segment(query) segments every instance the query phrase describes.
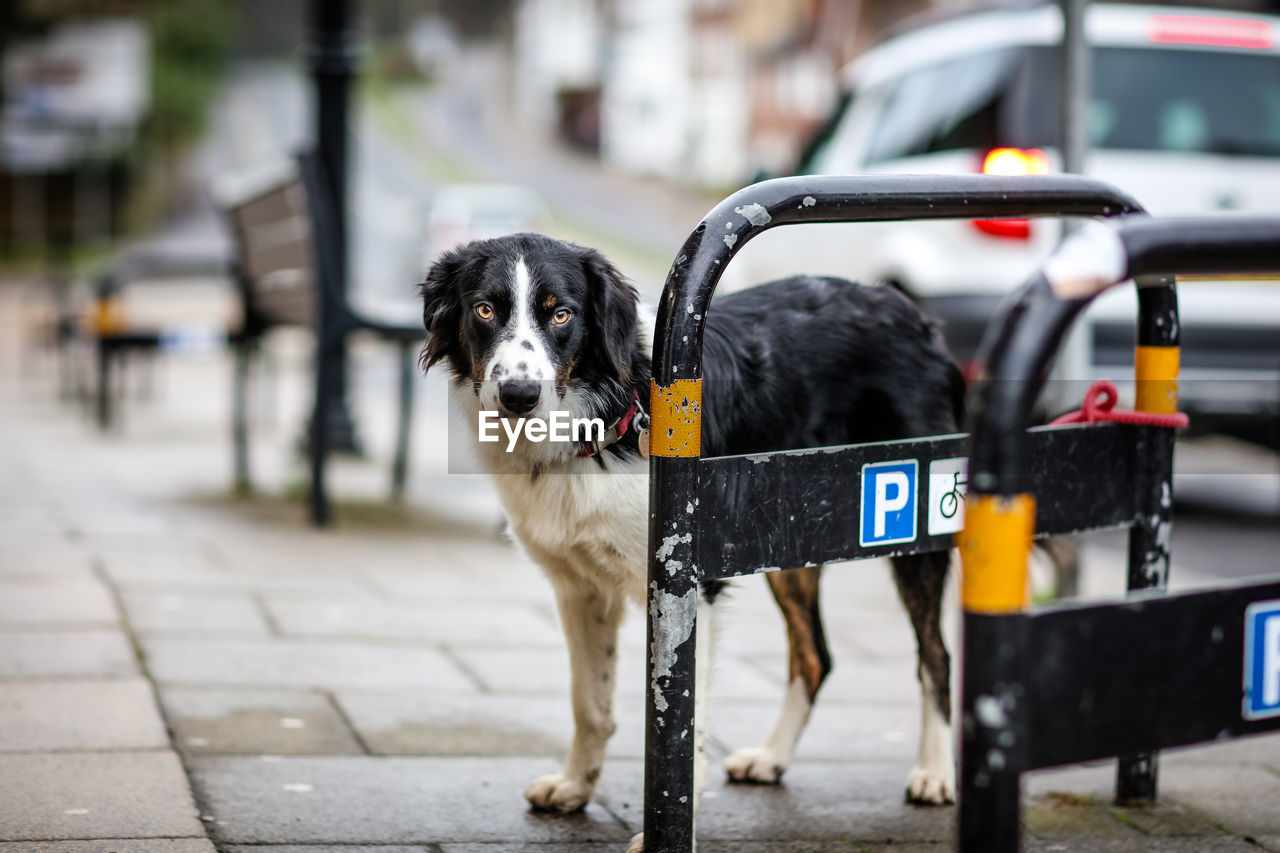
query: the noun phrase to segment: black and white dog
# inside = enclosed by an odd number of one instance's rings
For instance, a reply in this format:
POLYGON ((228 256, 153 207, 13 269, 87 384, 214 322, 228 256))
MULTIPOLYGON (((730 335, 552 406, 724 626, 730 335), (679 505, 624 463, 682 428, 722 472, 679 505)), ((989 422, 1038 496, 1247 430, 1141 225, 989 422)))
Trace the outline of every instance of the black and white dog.
MULTIPOLYGON (((427 341, 422 364, 445 362, 453 375, 452 397, 474 425, 488 411, 508 423, 551 418, 555 410, 598 422, 603 432, 591 441, 533 441, 526 432, 508 441, 475 443, 496 485, 515 537, 553 583, 569 651, 575 734, 562 771, 535 780, 525 794, 534 808, 566 812, 582 809, 594 792, 613 725, 612 705, 618 628, 627 599, 643 607, 646 575, 648 477, 635 424, 649 398, 652 317, 641 310, 634 289, 599 252, 531 233, 470 243, 439 258, 422 286, 427 341)), ((963 381, 933 325, 901 294, 889 287, 867 287, 832 278, 793 277, 716 299, 705 328, 702 452, 707 456, 886 440, 956 432, 962 402, 963 381)), ((954 800, 954 767, 950 723, 949 659, 939 624, 948 553, 894 559, 894 578, 917 635, 923 717, 917 764, 907 777, 906 795, 913 802, 943 804, 954 800)), ((790 645, 790 683, 780 717, 763 746, 739 750, 724 762, 731 779, 773 783, 785 772, 820 685, 831 668, 818 606, 819 566, 766 575, 786 621, 790 645)), ((697 699, 706 699, 712 606, 722 584, 703 584, 698 623, 697 699)), ((695 790, 706 788, 702 701, 697 708, 695 790)))

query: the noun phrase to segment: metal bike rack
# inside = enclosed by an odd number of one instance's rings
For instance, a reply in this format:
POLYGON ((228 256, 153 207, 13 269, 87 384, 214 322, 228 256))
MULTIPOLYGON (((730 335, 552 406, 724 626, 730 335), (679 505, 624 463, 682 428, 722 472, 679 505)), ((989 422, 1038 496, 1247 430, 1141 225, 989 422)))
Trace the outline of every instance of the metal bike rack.
MULTIPOLYGON (((984 377, 970 395, 974 427, 965 528, 958 538, 962 557, 963 647, 959 830, 961 852, 1003 853, 1020 849, 1020 775, 1025 771, 1123 754, 1152 756, 1121 770, 1118 789, 1154 798, 1155 750, 1280 729, 1280 672, 1269 705, 1252 669, 1263 665, 1248 645, 1259 641, 1249 623, 1273 612, 1280 621, 1280 576, 1258 583, 1172 596, 1145 595, 1105 604, 1026 609, 1027 562, 1033 531, 1040 535, 1065 493, 1094 516, 1107 515, 1132 526, 1129 548, 1130 584, 1167 573, 1172 501, 1171 483, 1172 429, 1108 424, 1028 430, 1037 393, 1068 328, 1098 293, 1133 277, 1139 283, 1139 338, 1136 356, 1137 409, 1157 414, 1177 411, 1177 334, 1170 329, 1171 287, 1144 288, 1148 276, 1280 272, 1280 218, 1231 217, 1176 220, 1129 219, 1113 227, 1098 225, 1067 240, 1008 305, 983 344, 984 377), (1074 432, 1087 441, 1095 458, 1083 459, 1079 479, 1043 478, 1043 435, 1066 444, 1074 432), (1094 445, 1105 433, 1110 450, 1094 445), (1059 494, 1046 502, 1046 484, 1059 494), (1268 599, 1271 609, 1250 609, 1268 599)), ((1274 667, 1280 670, 1280 627, 1277 631, 1274 667)))
MULTIPOLYGON (((694 670, 697 582, 808 564, 944 550, 952 548, 951 535, 919 535, 913 542, 864 547, 859 541, 860 471, 864 463, 912 458, 926 471, 931 460, 966 456, 966 435, 732 457, 702 458, 700 445, 703 331, 711 297, 727 263, 746 242, 769 228, 795 223, 1062 216, 1105 217, 1143 212, 1137 202, 1104 183, 1075 176, 885 176, 800 177, 770 180, 743 189, 715 207, 684 243, 669 273, 658 309, 651 394, 651 429, 645 809, 645 847, 651 853, 691 851, 693 838, 694 670), (787 526, 762 522, 780 517, 789 519, 787 526)), ((1128 434, 1104 427, 1086 430, 1046 430, 1033 433, 1037 452, 1031 479, 1082 484, 1091 466, 1084 454, 1104 454, 1118 463, 1087 489, 1109 489, 1114 511, 1104 517, 1088 511, 1092 490, 1065 496, 1041 524, 1044 534, 1132 523, 1134 500, 1122 500, 1140 468, 1121 452, 1128 434)), ((1147 338, 1164 346, 1176 342, 1176 302, 1170 280, 1158 280, 1142 293, 1152 323, 1147 338)), ((1163 582, 1168 553, 1159 552, 1143 564, 1142 587, 1163 582)), ((1159 516, 1158 493, 1147 490, 1143 508, 1159 516)), ((917 501, 918 516, 927 502, 917 501)))

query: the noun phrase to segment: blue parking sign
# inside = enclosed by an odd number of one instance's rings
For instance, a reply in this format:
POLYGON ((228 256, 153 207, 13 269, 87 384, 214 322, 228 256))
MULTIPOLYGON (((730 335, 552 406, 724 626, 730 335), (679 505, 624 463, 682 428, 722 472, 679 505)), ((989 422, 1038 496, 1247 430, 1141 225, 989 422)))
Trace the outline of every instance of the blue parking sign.
POLYGON ((913 459, 867 464, 862 467, 861 482, 862 486, 860 542, 863 546, 910 542, 917 538, 917 461, 913 459))
POLYGON ((1280 716, 1280 600, 1253 603, 1247 607, 1245 615, 1245 668, 1243 717, 1249 720, 1280 716))

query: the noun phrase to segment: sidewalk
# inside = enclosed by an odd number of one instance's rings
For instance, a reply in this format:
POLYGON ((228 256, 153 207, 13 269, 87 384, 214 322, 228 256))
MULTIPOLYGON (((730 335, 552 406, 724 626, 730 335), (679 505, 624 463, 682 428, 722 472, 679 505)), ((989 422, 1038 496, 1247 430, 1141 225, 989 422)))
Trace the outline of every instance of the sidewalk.
MULTIPOLYGON (((571 733, 566 656, 548 583, 494 533, 492 500, 482 478, 444 475, 440 436, 444 397, 436 379, 422 383, 410 510, 377 510, 386 468, 380 461, 343 464, 334 480, 348 512, 337 530, 320 532, 305 527, 301 505, 265 497, 247 503, 230 501, 226 405, 229 361, 222 352, 161 359, 154 402, 129 404, 122 433, 104 437, 51 396, 51 365, 36 363, 25 383, 15 378, 22 319, 10 286, 0 286, 0 654, 0 840, 0 852, 236 853, 570 851, 620 850, 642 822, 643 621, 634 617, 623 627, 616 734, 597 797, 583 815, 556 817, 531 814, 520 794, 534 776, 555 770, 571 733)), ((783 787, 731 787, 717 771, 698 822, 701 851, 943 851, 951 848, 954 809, 903 805, 901 787, 914 755, 918 708, 910 632, 883 564, 830 570, 824 605, 836 665, 783 787)), ((1032 775, 1026 780, 1028 849, 1039 851, 1280 851, 1280 737, 1170 753, 1162 759, 1161 805, 1149 811, 1111 807, 1112 764, 1032 775)), ((713 758, 758 741, 769 728, 784 686, 785 644, 781 622, 760 579, 736 584, 720 637, 711 726, 713 758)), ((274 418, 261 419, 253 437, 258 480, 268 497, 300 482, 289 451, 303 408, 305 348, 286 338, 273 344, 278 396, 274 418)), ((374 451, 390 432, 392 366, 376 351, 356 350, 357 410, 374 451)), ((1124 547, 1113 536, 1100 538, 1087 555, 1086 591, 1116 587, 1124 547)), ((954 600, 948 616, 954 650, 954 600)))

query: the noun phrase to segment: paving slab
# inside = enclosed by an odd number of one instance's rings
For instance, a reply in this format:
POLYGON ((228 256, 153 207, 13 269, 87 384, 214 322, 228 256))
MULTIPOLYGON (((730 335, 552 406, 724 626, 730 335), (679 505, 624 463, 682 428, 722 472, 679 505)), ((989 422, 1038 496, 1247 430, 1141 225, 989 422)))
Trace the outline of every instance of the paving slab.
MULTIPOLYGON (((91 555, 83 549, 76 546, 58 547, 56 538, 52 535, 39 537, 35 542, 29 530, 20 537, 11 537, 0 534, 0 577, 13 579, 37 577, 41 578, 54 577, 93 578, 93 565, 91 555)), ((0 516, 6 515, 7 510, 0 510, 0 516)))
POLYGON ((280 632, 285 635, 363 638, 385 638, 475 644, 563 645, 563 636, 558 623, 531 605, 496 602, 483 605, 449 604, 420 604, 380 601, 309 601, 283 600, 277 596, 267 596, 266 604, 280 632))
POLYGON ((223 853, 440 853, 440 848, 435 845, 347 845, 236 845, 224 846, 223 853))
MULTIPOLYGON (((440 691, 365 691, 339 690, 334 696, 372 753, 384 755, 491 756, 543 756, 561 758, 566 754, 573 731, 572 709, 567 696, 444 693, 440 691)), ((623 757, 643 757, 643 707, 640 702, 619 704, 615 717, 618 729, 609 745, 609 755, 623 757)))
POLYGON ((1160 779, 1161 796, 1200 812, 1229 831, 1244 836, 1255 836, 1275 831, 1280 810, 1280 777, 1261 769, 1231 765, 1199 767, 1190 772, 1179 767, 1163 767, 1160 779))
POLYGON ((116 506, 98 505, 90 512, 75 513, 68 521, 68 528, 78 537, 91 537, 97 535, 164 538, 178 530, 171 511, 157 506, 116 506))
POLYGON ((19 627, 47 627, 63 625, 84 625, 95 622, 99 626, 114 625, 118 620, 118 614, 109 593, 98 580, 91 578, 74 578, 51 577, 20 581, 0 581, 0 628, 19 627))
MULTIPOLYGON (((1133 853, 1138 850, 1144 853, 1258 853, 1258 847, 1240 838, 1226 834, 1214 836, 1154 837, 1138 836, 1132 839, 1060 839, 1046 840, 1026 839, 1024 849, 1030 853, 1133 853)), ((905 853, 897 846, 867 847, 868 851, 891 853, 905 853)))
POLYGON ((150 684, 140 677, 105 680, 6 682, 0 690, 0 751, 145 749, 168 748, 169 741, 165 726, 158 712, 150 684))
POLYGON ((524 559, 513 546, 485 551, 490 557, 479 560, 483 568, 477 572, 469 571, 452 558, 445 571, 411 567, 401 568, 369 562, 366 572, 371 581, 388 599, 406 602, 436 603, 446 601, 462 604, 507 603, 535 603, 555 613, 555 597, 550 584, 538 568, 524 559))
POLYGON ((221 573, 174 573, 157 571, 143 575, 137 574, 122 578, 110 572, 116 586, 123 591, 140 591, 161 593, 202 594, 223 592, 266 593, 276 592, 315 598, 342 599, 370 594, 358 580, 343 578, 293 578, 273 576, 268 573, 245 575, 221 573))
POLYGON ((1109 799, 1058 791, 1053 791, 1032 797, 1022 805, 1022 819, 1026 833, 1042 839, 1055 840, 1066 838, 1096 840, 1109 839, 1123 841, 1134 844, 1143 833, 1130 822, 1124 820, 1111 808, 1109 799))
POLYGON ((316 641, 236 639, 192 639, 150 634, 140 639, 153 677, 161 683, 253 686, 275 688, 421 688, 430 687, 442 690, 472 690, 475 685, 439 651, 429 648, 316 641))
POLYGON ((219 845, 239 843, 304 844, 417 844, 448 841, 625 841, 632 834, 599 804, 591 804, 583 814, 552 816, 530 812, 521 794, 532 778, 558 769, 550 759, 402 758, 256 758, 199 756, 190 760, 193 783, 206 813, 216 818, 207 825, 219 845))
POLYGON ((0 755, 0 837, 8 839, 47 840, 164 837, 203 837, 206 833, 198 817, 182 767, 174 752, 10 754, 0 755))
MULTIPOLYGON (((606 844, 589 842, 582 844, 564 844, 557 841, 547 844, 526 844, 519 841, 507 841, 507 843, 483 844, 440 844, 440 853, 618 853, 618 850, 623 849, 621 844, 606 844)), ((701 843, 697 846, 701 850, 701 843)))
MULTIPOLYGON (((710 787, 703 797, 698 818, 698 838, 727 841, 776 840, 833 840, 914 842, 925 841, 949 841, 953 838, 955 811, 952 807, 912 806, 902 801, 907 768, 896 762, 796 762, 789 770, 782 784, 765 786, 727 782, 722 775, 713 775, 710 787)), ((597 799, 637 830, 642 822, 642 761, 607 761, 597 799)))
POLYGON ((266 636, 271 632, 260 606, 247 594, 209 594, 199 595, 170 592, 149 592, 137 590, 123 593, 122 600, 130 624, 136 632, 145 633, 216 634, 244 636, 266 636))
POLYGON ((1129 807, 1109 806, 1110 813, 1118 819, 1152 836, 1176 836, 1191 835, 1214 836, 1222 834, 1220 827, 1204 814, 1166 797, 1149 806, 1129 807))
POLYGON ((1200 745, 1194 747, 1164 751, 1161 755, 1161 766, 1180 767, 1201 764, 1225 764, 1236 763, 1261 766, 1280 775, 1280 731, 1267 734, 1242 738, 1224 742, 1200 745))
POLYGON ((162 838, 158 839, 101 839, 89 841, 71 841, 0 843, 0 853, 216 853, 214 846, 207 838, 162 838))
POLYGON ((121 630, 78 630, 74 631, 12 632, 0 634, 0 678, 24 678, 54 676, 113 676, 138 674, 138 669, 133 649, 121 630))
MULTIPOLYGON (((562 645, 555 647, 528 648, 522 647, 505 648, 450 646, 455 657, 492 692, 546 692, 569 696, 569 663, 567 649, 562 645)), ((737 698, 777 698, 780 702, 785 686, 785 669, 780 669, 776 679, 753 664, 732 656, 720 655, 716 659, 711 687, 712 696, 718 699, 737 698)), ((619 648, 616 677, 619 701, 640 696, 646 691, 643 653, 623 646, 619 648)))
MULTIPOLYGON (((851 702, 821 692, 796 749, 796 759, 804 761, 895 761, 903 764, 905 773, 916 755, 920 724, 919 698, 896 705, 865 702, 851 702)), ((726 701, 712 704, 709 710, 712 736, 731 750, 761 744, 769 733, 780 710, 781 696, 775 701, 726 701)))
MULTIPOLYGON (((864 846, 851 841, 831 839, 820 841, 698 841, 698 853, 863 853, 864 846)), ((441 853, 621 853, 617 844, 522 844, 517 842, 509 844, 440 844, 441 853)), ((910 853, 910 845, 903 849, 910 853)))
MULTIPOLYGON (((13 501, 5 501, 0 507, 0 542, 11 540, 27 541, 34 534, 53 537, 66 531, 67 525, 65 518, 47 506, 39 504, 20 504, 13 501)), ((0 567, 4 566, 4 562, 0 562, 0 567)))
MULTIPOLYGON (((570 698, 563 694, 503 693, 468 694, 433 691, 377 691, 339 690, 333 694, 372 753, 390 755, 544 755, 562 758, 568 747, 573 728, 570 698)), ((915 756, 919 722, 917 708, 849 705, 819 701, 797 750, 798 759, 821 761, 877 760, 898 761, 906 771, 915 756)), ((716 761, 735 748, 759 745, 772 727, 780 702, 759 699, 711 702, 709 750, 716 761)), ((641 758, 644 754, 644 705, 639 697, 624 695, 614 704, 616 730, 607 747, 610 758, 641 758)))
MULTIPOLYGON (((1277 818, 1276 802, 1280 802, 1280 778, 1266 770, 1250 766, 1231 765, 1182 764, 1162 762, 1159 779, 1159 797, 1163 805, 1180 805, 1193 816, 1198 815, 1232 833, 1244 836, 1258 836, 1274 831, 1277 818)), ((1023 791, 1034 797, 1054 791, 1066 793, 1073 797, 1088 797, 1100 802, 1109 802, 1114 793, 1114 761, 1028 774, 1023 791)))
POLYGON ((299 691, 272 691, 161 687, 159 693, 175 746, 183 752, 195 754, 231 754, 328 755, 361 754, 363 750, 327 696, 319 693, 299 691))
POLYGON ((369 596, 370 588, 354 571, 327 569, 323 556, 311 561, 302 551, 270 557, 260 554, 241 563, 225 564, 200 543, 193 543, 187 547, 176 549, 171 546, 147 550, 124 549, 103 551, 101 557, 105 572, 121 590, 181 594, 205 594, 223 592, 277 592, 303 597, 369 596))

